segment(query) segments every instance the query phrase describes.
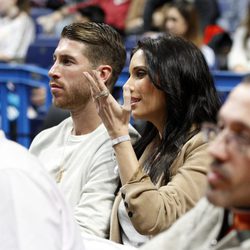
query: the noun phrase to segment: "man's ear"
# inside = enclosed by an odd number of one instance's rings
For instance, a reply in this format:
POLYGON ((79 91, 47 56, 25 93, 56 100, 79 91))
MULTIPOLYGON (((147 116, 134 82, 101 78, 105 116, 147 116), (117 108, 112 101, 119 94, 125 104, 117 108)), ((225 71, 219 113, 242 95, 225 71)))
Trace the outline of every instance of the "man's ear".
POLYGON ((111 79, 112 71, 112 67, 109 65, 101 65, 96 69, 100 72, 100 76, 104 81, 106 86, 109 88, 111 86, 108 86, 109 82, 110 82, 109 80, 111 79))

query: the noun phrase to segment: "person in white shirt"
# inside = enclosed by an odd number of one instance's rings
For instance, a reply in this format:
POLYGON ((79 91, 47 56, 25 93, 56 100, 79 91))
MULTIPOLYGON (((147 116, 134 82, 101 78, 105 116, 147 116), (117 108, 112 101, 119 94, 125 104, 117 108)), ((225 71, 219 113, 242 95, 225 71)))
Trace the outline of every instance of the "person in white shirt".
POLYGON ((33 21, 29 15, 29 0, 10 0, 8 1, 4 0, 0 0, 0 61, 5 62, 24 62, 28 49, 29 45, 34 41, 35 37, 35 26, 33 21))
POLYGON ((83 232, 95 235, 104 238, 108 238, 110 215, 118 183, 118 173, 115 169, 116 162, 110 138, 96 110, 87 81, 83 76, 83 72, 96 69, 108 87, 112 89, 125 63, 126 52, 120 35, 108 25, 89 22, 76 23, 65 26, 62 32, 60 41, 54 53, 54 64, 48 73, 51 79, 50 85, 53 98, 53 104, 57 107, 70 110, 71 116, 56 126, 43 131, 35 137, 30 147, 30 152, 37 156, 44 164, 47 171, 56 181, 74 210, 75 219, 83 232))
POLYGON ((245 20, 236 30, 233 37, 233 43, 230 51, 228 55, 228 66, 229 70, 239 73, 245 74, 250 72, 250 19, 250 2, 247 11, 248 15, 246 16, 245 20))
POLYGON ((83 244, 78 227, 73 219, 73 214, 64 201, 63 197, 51 178, 50 178, 37 159, 28 152, 25 148, 18 144, 5 138, 3 131, 0 130, 0 195, 1 199, 0 212, 0 249, 9 250, 84 250, 83 244))

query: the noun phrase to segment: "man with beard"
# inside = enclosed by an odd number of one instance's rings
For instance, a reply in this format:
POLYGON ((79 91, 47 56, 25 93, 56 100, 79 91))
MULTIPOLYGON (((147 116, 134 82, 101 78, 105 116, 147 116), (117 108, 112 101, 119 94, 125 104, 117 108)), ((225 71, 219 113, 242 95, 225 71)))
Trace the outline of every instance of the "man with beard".
MULTIPOLYGON (((116 163, 114 153, 109 136, 97 113, 87 81, 84 77, 83 72, 97 70, 111 91, 125 63, 126 53, 121 37, 114 29, 105 24, 87 22, 70 24, 63 29, 59 43, 54 54, 54 63, 49 72, 51 90, 53 98, 53 104, 57 107, 69 110, 72 115, 56 126, 43 131, 34 138, 29 151, 40 159, 51 176, 56 180, 66 199, 73 206, 75 219, 83 232, 99 236, 104 238, 108 237, 110 213, 118 183, 118 174, 115 170, 116 163)), ((94 98, 104 98, 110 93, 102 92, 94 98)))

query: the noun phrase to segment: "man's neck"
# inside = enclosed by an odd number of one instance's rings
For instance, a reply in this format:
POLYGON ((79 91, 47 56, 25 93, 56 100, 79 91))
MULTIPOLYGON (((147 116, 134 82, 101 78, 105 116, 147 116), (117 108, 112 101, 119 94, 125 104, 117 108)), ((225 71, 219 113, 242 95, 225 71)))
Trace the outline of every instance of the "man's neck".
POLYGON ((79 109, 71 110, 71 115, 73 122, 73 127, 72 134, 75 135, 82 135, 90 133, 96 129, 102 122, 101 119, 98 114, 94 105, 88 105, 83 109, 79 109))

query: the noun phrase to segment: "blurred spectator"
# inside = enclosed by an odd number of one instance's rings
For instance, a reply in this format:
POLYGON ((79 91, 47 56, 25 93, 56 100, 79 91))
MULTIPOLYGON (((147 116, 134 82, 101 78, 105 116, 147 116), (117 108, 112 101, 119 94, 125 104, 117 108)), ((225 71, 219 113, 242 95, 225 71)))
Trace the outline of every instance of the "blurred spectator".
POLYGON ((217 0, 219 7, 220 11, 220 15, 218 19, 217 20, 217 24, 232 35, 235 31, 236 29, 242 22, 246 17, 247 11, 247 6, 249 2, 249 0, 236 0, 238 1, 232 0, 217 0))
POLYGON ((143 16, 143 30, 144 32, 151 31, 152 29, 152 22, 153 14, 157 8, 161 7, 164 4, 168 2, 172 2, 174 0, 144 0, 146 1, 143 16))
POLYGON ((232 39, 229 32, 223 29, 223 28, 216 24, 212 24, 207 26, 204 32, 204 43, 206 44, 213 49, 216 56, 216 68, 220 70, 228 70, 227 60, 229 51, 230 51, 232 44, 232 39))
POLYGON ((85 1, 81 1, 75 4, 69 4, 63 7, 49 15, 41 17, 39 17, 38 22, 43 26, 45 33, 53 33, 55 26, 58 22, 66 21, 63 26, 70 23, 74 21, 75 15, 79 9, 92 5, 98 6, 104 10, 105 16, 105 23, 106 23, 112 26, 122 34, 123 34, 125 27, 125 21, 128 11, 131 0, 87 0, 85 1))
POLYGON ((74 14, 63 20, 59 22, 55 25, 54 33, 59 36, 63 28, 67 23, 76 22, 85 22, 89 21, 99 23, 104 23, 105 21, 106 16, 104 10, 100 7, 97 5, 87 5, 89 6, 84 6, 77 9, 77 10, 74 14))
POLYGON ((164 25, 165 31, 172 33, 172 34, 180 36, 188 40, 193 42, 196 46, 200 48, 211 70, 215 67, 215 55, 212 49, 203 43, 203 37, 200 29, 200 25, 198 13, 197 9, 194 4, 187 1, 176 1, 166 5, 165 10, 165 21, 164 25))
POLYGON ((29 0, 20 0, 12 1, 0 0, 0 61, 5 62, 13 62, 11 61, 19 62, 23 62, 30 44, 35 38, 35 31, 34 24, 29 14, 29 0))
MULTIPOLYGON (((199 14, 200 24, 200 28, 202 32, 203 32, 206 26, 210 24, 215 22, 219 15, 219 9, 218 5, 217 0, 189 0, 187 1, 195 5, 199 14)), ((155 29, 155 27, 159 27, 154 23, 158 23, 156 19, 162 20, 160 16, 160 11, 159 14, 156 12, 160 7, 167 3, 176 2, 178 1, 173 0, 146 0, 144 12, 143 17, 144 32, 155 29), (154 15, 157 13, 157 16, 154 15)))
POLYGON ((144 0, 131 0, 131 1, 126 19, 125 24, 125 31, 127 35, 134 34, 138 34, 142 33, 143 29, 143 17, 144 9, 146 1, 144 0))
POLYGON ((243 73, 250 72, 250 5, 249 3, 248 9, 248 13, 245 22, 237 28, 235 33, 233 37, 233 44, 230 52, 228 56, 228 68, 233 71, 243 73))

